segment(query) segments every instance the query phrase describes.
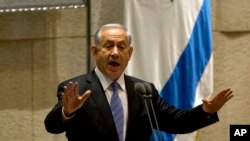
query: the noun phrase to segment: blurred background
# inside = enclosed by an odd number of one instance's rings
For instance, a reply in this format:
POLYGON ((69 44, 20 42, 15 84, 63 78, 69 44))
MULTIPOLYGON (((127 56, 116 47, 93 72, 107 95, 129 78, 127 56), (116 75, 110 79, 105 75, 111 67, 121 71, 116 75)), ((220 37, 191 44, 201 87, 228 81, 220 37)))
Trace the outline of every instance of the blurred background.
MULTIPOLYGON (((124 23, 124 0, 91 0, 91 4, 73 8, 40 10, 14 11, 0 11, 0 118, 0 141, 66 141, 65 134, 55 135, 46 132, 44 125, 44 121, 45 117, 57 101, 56 96, 57 83, 74 76, 86 73, 93 66, 93 62, 89 55, 90 44, 89 37, 92 37, 97 27, 104 24, 113 22, 124 23), (87 27, 91 27, 90 31, 87 27)), ((222 89, 231 87, 235 93, 235 97, 224 106, 219 112, 220 122, 199 130, 196 141, 229 141, 229 124, 250 124, 250 97, 249 93, 250 89, 250 19, 250 0, 244 0, 239 1, 233 0, 211 0, 214 56, 214 91, 217 92, 222 89)))

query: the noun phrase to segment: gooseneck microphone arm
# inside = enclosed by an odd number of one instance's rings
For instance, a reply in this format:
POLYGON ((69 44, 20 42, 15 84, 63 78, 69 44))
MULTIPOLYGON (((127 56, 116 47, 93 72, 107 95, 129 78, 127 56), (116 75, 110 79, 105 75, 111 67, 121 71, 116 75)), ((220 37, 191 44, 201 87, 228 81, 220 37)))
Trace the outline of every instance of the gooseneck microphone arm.
POLYGON ((149 83, 145 82, 143 82, 143 84, 145 88, 146 92, 146 96, 144 96, 144 97, 149 99, 150 103, 150 104, 154 118, 154 119, 156 126, 159 138, 160 138, 160 141, 162 141, 162 139, 158 123, 158 120, 157 120, 154 108, 152 101, 152 88, 149 83))
POLYGON ((136 83, 134 88, 137 93, 141 95, 140 96, 144 97, 143 98, 147 113, 148 116, 151 129, 154 136, 154 140, 157 141, 156 134, 155 134, 151 118, 149 111, 148 105, 147 103, 147 99, 151 99, 149 95, 148 97, 146 94, 146 90, 143 84, 141 83, 136 83))

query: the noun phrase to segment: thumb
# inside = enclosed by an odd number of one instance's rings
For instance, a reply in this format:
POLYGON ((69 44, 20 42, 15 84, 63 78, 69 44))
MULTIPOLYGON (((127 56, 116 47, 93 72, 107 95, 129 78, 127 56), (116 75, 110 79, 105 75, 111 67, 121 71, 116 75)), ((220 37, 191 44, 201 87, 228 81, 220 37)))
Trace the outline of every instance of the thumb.
POLYGON ((88 90, 84 92, 84 94, 79 97, 82 102, 86 101, 91 94, 91 90, 88 90))
POLYGON ((203 104, 208 105, 208 100, 204 99, 202 99, 203 104))
POLYGON ((207 100, 206 99, 202 99, 203 104, 202 107, 203 111, 208 112, 209 110, 208 109, 208 105, 209 105, 207 100))

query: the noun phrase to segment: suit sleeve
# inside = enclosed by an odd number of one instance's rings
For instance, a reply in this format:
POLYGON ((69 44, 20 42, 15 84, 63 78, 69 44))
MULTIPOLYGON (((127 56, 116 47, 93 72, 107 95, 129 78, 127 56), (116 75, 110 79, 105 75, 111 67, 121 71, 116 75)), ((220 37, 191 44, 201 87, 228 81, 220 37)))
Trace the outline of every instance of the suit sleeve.
POLYGON ((153 87, 154 88, 153 101, 157 117, 159 121, 159 127, 160 129, 169 133, 180 134, 189 133, 194 131, 212 124, 218 121, 219 121, 217 113, 211 114, 204 112, 201 105, 198 106, 188 110, 181 110, 176 107, 165 102, 159 95, 157 90, 153 87))
POLYGON ((64 119, 63 121, 62 109, 63 105, 61 97, 63 90, 64 83, 62 83, 58 86, 57 95, 58 101, 56 105, 53 108, 48 114, 46 117, 44 122, 46 130, 51 133, 58 134, 64 132, 66 129, 66 123, 67 123, 64 119))

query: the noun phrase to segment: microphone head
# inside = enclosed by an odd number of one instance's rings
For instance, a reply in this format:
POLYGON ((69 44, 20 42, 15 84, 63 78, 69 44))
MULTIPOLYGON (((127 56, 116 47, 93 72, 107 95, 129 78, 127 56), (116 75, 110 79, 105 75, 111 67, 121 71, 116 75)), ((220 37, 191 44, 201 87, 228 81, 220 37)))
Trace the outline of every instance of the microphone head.
POLYGON ((147 95, 151 95, 152 93, 152 88, 150 84, 146 82, 143 82, 144 88, 145 86, 146 93, 147 95))
POLYGON ((144 85, 141 83, 136 83, 134 87, 135 91, 139 94, 142 95, 146 94, 146 90, 144 85))

